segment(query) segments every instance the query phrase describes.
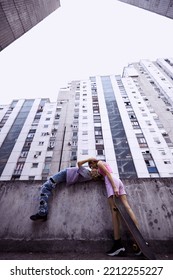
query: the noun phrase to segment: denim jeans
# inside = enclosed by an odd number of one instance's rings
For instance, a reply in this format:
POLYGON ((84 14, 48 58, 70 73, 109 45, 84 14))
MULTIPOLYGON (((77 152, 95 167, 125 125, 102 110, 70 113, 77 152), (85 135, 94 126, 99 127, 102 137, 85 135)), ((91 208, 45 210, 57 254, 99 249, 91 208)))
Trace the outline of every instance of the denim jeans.
POLYGON ((67 171, 68 170, 64 169, 51 177, 43 184, 41 188, 40 199, 40 203, 39 207, 38 212, 39 215, 44 216, 48 214, 48 202, 49 198, 52 194, 52 190, 57 186, 55 185, 64 182, 66 182, 66 175, 67 171))

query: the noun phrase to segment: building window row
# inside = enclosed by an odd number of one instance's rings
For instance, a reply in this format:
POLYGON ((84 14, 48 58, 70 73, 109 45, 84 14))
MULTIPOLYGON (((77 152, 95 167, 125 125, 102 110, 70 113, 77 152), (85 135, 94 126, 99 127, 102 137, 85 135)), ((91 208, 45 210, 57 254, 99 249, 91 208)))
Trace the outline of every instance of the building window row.
POLYGON ((93 115, 94 127, 95 147, 96 151, 96 156, 101 159, 105 159, 104 143, 103 136, 101 121, 100 109, 99 104, 97 88, 96 82, 97 81, 92 78, 91 83, 92 104, 93 115), (101 143, 102 145, 99 144, 101 143))

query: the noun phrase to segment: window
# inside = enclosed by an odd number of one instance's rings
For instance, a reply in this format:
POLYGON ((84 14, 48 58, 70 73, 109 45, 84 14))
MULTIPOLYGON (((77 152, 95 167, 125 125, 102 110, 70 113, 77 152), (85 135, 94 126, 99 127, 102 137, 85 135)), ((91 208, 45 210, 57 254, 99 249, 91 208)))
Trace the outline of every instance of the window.
POLYGON ((146 123, 147 125, 151 126, 151 124, 152 126, 151 121, 147 120, 146 123))
POLYGON ((35 122, 35 120, 39 120, 41 117, 41 115, 37 114, 36 113, 34 120, 35 122))
POLYGON ((155 165, 153 160, 145 160, 147 166, 154 167, 155 165))
POLYGON ((88 131, 84 131, 83 130, 82 135, 88 135, 88 131))
POLYGON ((45 136, 49 135, 49 132, 43 132, 42 131, 41 136, 45 136))
POLYGON ((29 133, 35 133, 36 131, 36 129, 31 129, 30 128, 29 133))
POLYGON ((153 138, 156 143, 159 144, 161 143, 160 139, 157 137, 155 137, 153 138))
POLYGON ((104 155, 104 151, 102 150, 97 150, 97 155, 104 155))
POLYGON ((129 115, 130 119, 135 119, 136 118, 135 114, 131 114, 129 115))
POLYGON ((76 137, 77 136, 77 132, 73 132, 73 137, 76 137))
POLYGON ((40 154, 41 156, 41 151, 36 151, 34 155, 34 158, 37 158, 40 154))
POLYGON ((28 152, 26 151, 22 151, 20 157, 26 158, 28 154, 28 152))
POLYGON ((103 142, 104 144, 103 139, 98 139, 97 141, 96 139, 96 144, 103 144, 103 142))
POLYGON ((55 142, 54 141, 50 141, 49 144, 48 148, 51 149, 53 149, 55 144, 55 142))
POLYGON ((144 137, 140 137, 142 138, 136 138, 138 139, 138 143, 146 143, 146 141, 144 137))
POLYGON ((20 163, 19 161, 16 166, 15 172, 16 171, 22 171, 24 164, 24 162, 20 163))
POLYGON ((99 113, 99 106, 97 105, 93 105, 93 112, 94 114, 99 113))
POLYGON ((162 155, 166 155, 166 153, 164 149, 158 149, 159 151, 162 155))
POLYGON ((77 160, 76 151, 72 151, 71 156, 71 160, 77 160))
POLYGON ((62 108, 63 107, 58 107, 57 109, 56 107, 56 112, 60 112, 62 108))
POLYGON ((171 161, 169 160, 164 160, 164 164, 171 164, 171 161))
POLYGON ((24 146, 26 147, 30 147, 32 142, 25 142, 24 146))
POLYGON ((99 114, 97 117, 97 115, 93 117, 94 119, 94 123, 101 123, 101 119, 99 114))
POLYGON ((82 150, 82 155, 88 155, 88 150, 84 149, 86 150, 82 150))
POLYGON ((96 127, 94 128, 95 132, 95 135, 102 135, 102 128, 100 127, 96 127))
POLYGON ((35 176, 29 176, 28 179, 32 181, 35 179, 35 176))
POLYGON ((47 156, 45 159, 46 162, 51 162, 52 158, 51 156, 47 156))
POLYGON ((33 138, 35 134, 33 133, 28 133, 27 138, 33 138))
POLYGON ((82 128, 86 128, 85 129, 88 127, 88 123, 82 123, 82 128))
POLYGON ((38 163, 32 163, 32 168, 37 168, 38 167, 38 163))

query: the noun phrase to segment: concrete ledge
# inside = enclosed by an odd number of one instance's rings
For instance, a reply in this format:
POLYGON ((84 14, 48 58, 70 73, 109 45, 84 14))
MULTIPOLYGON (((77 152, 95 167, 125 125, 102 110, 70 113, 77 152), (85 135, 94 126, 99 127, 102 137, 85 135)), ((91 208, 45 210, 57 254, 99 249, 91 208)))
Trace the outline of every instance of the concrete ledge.
MULTIPOLYGON (((37 212, 39 193, 39 188, 43 182, 39 181, 34 182, 24 181, 16 181, 4 182, 0 181, 0 246, 2 251, 44 251, 59 250, 62 252, 75 249, 88 250, 87 248, 103 251, 103 246, 105 251, 110 247, 112 238, 112 227, 110 211, 108 206, 104 184, 101 182, 93 182, 73 185, 69 187, 62 184, 57 187, 50 201, 49 221, 39 223, 30 221, 29 216, 37 212)), ((130 180, 124 180, 127 191, 129 201, 139 221, 142 234, 147 241, 153 246, 155 251, 160 250, 169 251, 173 242, 173 233, 172 229, 173 221, 173 179, 142 179, 130 180)), ((122 223, 122 237, 129 247, 130 237, 126 227, 122 223)))

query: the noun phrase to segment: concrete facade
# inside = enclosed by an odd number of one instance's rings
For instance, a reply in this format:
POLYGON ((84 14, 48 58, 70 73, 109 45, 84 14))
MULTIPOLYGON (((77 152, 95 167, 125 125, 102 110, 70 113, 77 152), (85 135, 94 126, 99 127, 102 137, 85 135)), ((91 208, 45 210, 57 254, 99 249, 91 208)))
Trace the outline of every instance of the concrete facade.
MULTIPOLYGON (((110 245, 113 233, 112 228, 111 217, 103 182, 93 182, 73 185, 68 187, 63 184, 56 188, 50 202, 49 215, 47 222, 32 222, 28 217, 37 212, 39 193, 39 188, 42 182, 40 181, 21 181, 15 182, 5 181, 0 183, 0 245, 1 251, 50 251, 57 251, 62 252, 69 251, 74 249, 74 244, 80 244, 80 249, 82 243, 99 244, 96 250, 103 250, 102 247, 110 245)), ((161 179, 151 179, 129 179, 124 181, 128 195, 128 199, 138 219, 141 230, 146 240, 150 242, 154 247, 155 252, 161 250, 164 243, 164 250, 171 251, 171 245, 173 241, 173 179, 169 178, 161 179), (159 246, 154 245, 159 243, 159 246)), ((122 237, 125 242, 129 242, 130 236, 124 224, 123 223, 122 237)))
POLYGON ((164 16, 171 18, 173 18, 173 1, 171 0, 166 0, 162 1, 158 0, 149 0, 145 1, 141 0, 119 0, 119 1, 133 5, 138 7, 161 15, 164 16))
POLYGON ((25 33, 54 11, 61 5, 59 0, 30 0, 0 0, 0 51, 6 47, 25 33))

